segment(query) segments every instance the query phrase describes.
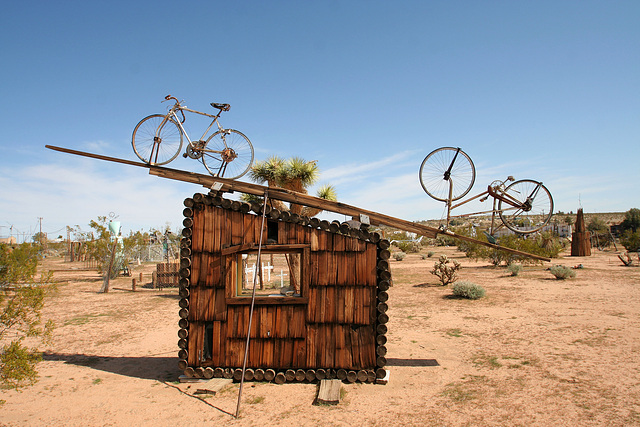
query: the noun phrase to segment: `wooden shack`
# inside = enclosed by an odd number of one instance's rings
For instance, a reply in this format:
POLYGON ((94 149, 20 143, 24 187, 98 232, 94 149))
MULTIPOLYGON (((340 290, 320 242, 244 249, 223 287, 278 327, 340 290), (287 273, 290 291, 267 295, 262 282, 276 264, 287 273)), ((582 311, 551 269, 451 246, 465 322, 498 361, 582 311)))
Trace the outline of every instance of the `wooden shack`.
POLYGON ((335 378, 350 381, 372 382, 385 375, 387 302, 391 276, 389 268, 389 242, 358 222, 332 223, 279 211, 264 205, 243 203, 212 195, 196 194, 185 200, 183 239, 181 245, 180 278, 179 365, 187 377, 205 378, 220 377, 241 379, 249 324, 251 297, 255 284, 255 306, 251 326, 245 380, 290 381, 310 381, 335 378), (256 264, 264 210, 266 223, 262 231, 261 266, 256 264))

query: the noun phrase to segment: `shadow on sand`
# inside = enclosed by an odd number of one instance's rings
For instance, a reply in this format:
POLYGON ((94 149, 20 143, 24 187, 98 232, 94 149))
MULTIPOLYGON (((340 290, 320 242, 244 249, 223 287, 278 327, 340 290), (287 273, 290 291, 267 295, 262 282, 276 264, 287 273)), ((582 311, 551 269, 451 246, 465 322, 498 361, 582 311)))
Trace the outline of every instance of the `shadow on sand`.
POLYGON ((440 366, 436 359, 419 359, 397 358, 387 358, 387 366, 398 366, 417 367, 436 366, 440 366))
POLYGON ((66 354, 47 352, 43 354, 44 361, 63 361, 64 363, 79 366, 84 366, 103 371, 131 377, 161 381, 177 381, 180 374, 177 355, 172 357, 166 356, 154 356, 126 357, 128 356, 118 357, 81 354, 66 354))

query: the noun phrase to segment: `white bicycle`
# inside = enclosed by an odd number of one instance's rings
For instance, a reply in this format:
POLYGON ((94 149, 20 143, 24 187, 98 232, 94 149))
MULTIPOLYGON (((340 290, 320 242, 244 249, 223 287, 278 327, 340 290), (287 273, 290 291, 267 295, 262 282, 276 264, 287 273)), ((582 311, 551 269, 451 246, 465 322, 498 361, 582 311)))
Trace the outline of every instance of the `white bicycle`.
POLYGON ((231 179, 235 179, 244 175, 251 167, 254 157, 253 147, 249 139, 243 134, 236 130, 223 128, 218 119, 223 111, 229 111, 231 105, 225 104, 211 103, 211 106, 219 110, 215 115, 190 109, 183 105, 181 101, 170 95, 166 95, 165 101, 174 100, 174 105, 169 108, 167 114, 155 114, 142 119, 135 127, 132 137, 132 146, 137 157, 145 163, 152 165, 164 165, 175 159, 182 149, 183 136, 187 139, 188 143, 183 157, 200 160, 211 175, 231 179), (202 115, 213 119, 201 138, 195 141, 191 140, 183 125, 186 119, 184 111, 202 115), (219 129, 206 139, 207 135, 215 123, 219 129), (177 117, 179 111, 182 118, 177 117))

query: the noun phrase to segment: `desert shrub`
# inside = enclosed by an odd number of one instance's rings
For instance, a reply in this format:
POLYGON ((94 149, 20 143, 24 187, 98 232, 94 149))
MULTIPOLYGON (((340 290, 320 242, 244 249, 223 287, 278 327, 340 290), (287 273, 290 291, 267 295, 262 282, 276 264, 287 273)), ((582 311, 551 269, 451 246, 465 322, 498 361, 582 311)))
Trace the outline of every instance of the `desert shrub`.
POLYGON ((429 251, 425 254, 421 254, 421 258, 424 260, 428 259, 429 258, 433 257, 434 253, 433 251, 429 251))
POLYGON ((456 283, 455 283, 452 289, 453 291, 453 295, 460 297, 474 300, 479 299, 485 296, 486 292, 481 286, 471 282, 467 281, 461 281, 456 283))
POLYGON ((438 262, 434 263, 434 267, 430 273, 436 275, 439 279, 443 286, 445 286, 456 281, 457 279, 457 272, 461 269, 461 265, 455 260, 451 260, 445 255, 441 255, 438 262))
POLYGON ((402 261, 406 257, 406 253, 402 252, 398 252, 394 254, 394 259, 396 259, 398 261, 402 261))
POLYGON ((51 273, 44 273, 40 275, 39 281, 33 280, 39 259, 39 247, 25 243, 12 250, 4 245, 0 245, 0 284, 5 285, 9 284, 15 290, 4 290, 0 292, 0 340, 3 344, 0 348, 0 384, 10 387, 17 388, 34 383, 37 379, 36 363, 41 360, 41 354, 36 348, 29 348, 24 345, 25 337, 40 337, 45 341, 50 338, 54 323, 50 321, 43 324, 41 316, 41 312, 44 306, 44 300, 51 283, 51 273))
POLYGON ((574 278, 576 275, 575 271, 568 267, 560 265, 555 265, 550 268, 550 272, 558 279, 560 280, 564 280, 570 278, 574 278))
POLYGON ((416 253, 420 251, 420 245, 418 242, 412 241, 401 241, 399 242, 394 242, 393 244, 397 247, 403 252, 408 253, 416 253))
POLYGON ((604 234, 608 233, 609 229, 609 228, 605 221, 604 221, 598 217, 594 217, 589 223, 587 226, 587 230, 591 232, 593 234, 595 233, 600 234, 604 234))
MULTIPOLYGON (((501 246, 536 255, 552 258, 556 258, 565 246, 558 236, 550 232, 543 232, 531 236, 523 237, 515 234, 499 237, 496 242, 501 246)), ((467 257, 477 260, 482 259, 488 260, 494 265, 499 265, 503 263, 510 264, 514 262, 525 263, 540 263, 541 261, 535 259, 505 251, 494 249, 474 242, 461 241, 458 245, 458 249, 465 253, 467 257)), ((487 241, 486 235, 478 233, 475 239, 483 241, 487 241)))
POLYGON ((452 237, 444 235, 438 235, 438 236, 435 240, 434 244, 437 246, 444 246, 446 247, 451 246, 455 246, 458 242, 458 240, 452 237))
POLYGON ((519 274, 523 269, 522 265, 518 264, 510 264, 507 268, 507 269, 511 274, 511 276, 518 276, 519 274))
POLYGON ((633 208, 625 213, 625 217, 621 225, 623 230, 630 230, 636 232, 640 226, 640 209, 633 208))
POLYGON ((624 231, 620 240, 621 244, 630 252, 636 252, 640 250, 640 230, 635 231, 629 230, 624 231))

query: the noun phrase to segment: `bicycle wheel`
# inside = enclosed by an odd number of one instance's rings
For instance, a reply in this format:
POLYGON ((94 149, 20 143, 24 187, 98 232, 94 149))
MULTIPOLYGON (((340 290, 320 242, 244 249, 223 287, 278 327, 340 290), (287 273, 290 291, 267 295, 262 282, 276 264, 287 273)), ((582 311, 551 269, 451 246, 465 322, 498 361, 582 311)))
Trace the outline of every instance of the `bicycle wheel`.
POLYGON ((254 157, 254 152, 252 144, 246 136, 240 132, 232 129, 215 132, 207 141, 203 150, 202 162, 211 175, 231 179, 236 179, 242 176, 248 171, 252 164, 254 157))
POLYGON ((165 115, 155 114, 147 117, 141 120, 136 126, 133 132, 132 139, 132 146, 137 157, 145 163, 152 165, 163 165, 172 161, 180 153, 182 145, 182 133, 180 129, 173 119, 168 119, 159 132, 158 129, 165 118, 165 115))
POLYGON ((532 180, 518 180, 507 187, 501 195, 503 197, 514 202, 518 207, 503 200, 499 200, 498 205, 499 216, 506 227, 517 233, 524 234, 532 233, 541 229, 549 222, 553 212, 553 200, 551 195, 547 188, 539 182, 532 180))
POLYGON ((444 147, 435 150, 425 157, 421 165, 419 173, 420 182, 424 190, 428 195, 437 200, 446 202, 449 198, 450 186, 452 186, 451 196, 451 200, 456 200, 467 194, 471 189, 475 180, 475 168, 471 159, 468 155, 458 148, 448 147, 444 147))

